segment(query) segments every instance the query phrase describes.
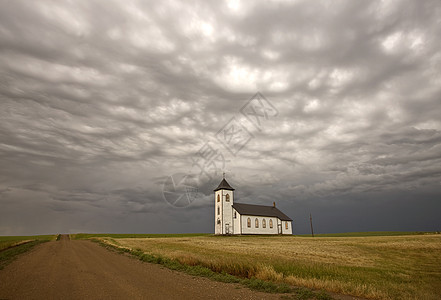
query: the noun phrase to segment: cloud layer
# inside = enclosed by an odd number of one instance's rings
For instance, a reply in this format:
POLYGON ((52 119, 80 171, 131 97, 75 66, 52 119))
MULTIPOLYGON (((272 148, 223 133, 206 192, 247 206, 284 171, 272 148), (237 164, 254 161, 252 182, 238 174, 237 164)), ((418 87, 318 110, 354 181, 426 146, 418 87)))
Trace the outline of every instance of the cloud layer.
POLYGON ((335 1, 270 1, 255 3, 243 1, 160 1, 55 1, 10 1, 0 5, 0 235, 67 232, 212 232, 213 208, 211 191, 221 179, 221 172, 226 171, 229 182, 236 188, 237 201, 270 204, 274 201, 295 220, 294 233, 307 232, 307 217, 311 211, 317 217, 318 231, 397 230, 439 230, 441 225, 434 212, 440 210, 441 162, 441 24, 441 5, 436 1, 335 1), (201 158, 200 150, 208 142, 225 157, 226 163, 198 177, 199 197, 186 208, 176 208, 163 200, 163 184, 171 174, 197 174, 201 170, 193 163, 201 158), (253 137, 234 155, 221 145, 218 132, 233 118, 253 137), (279 114, 261 120, 261 127, 255 126, 239 112, 259 90, 279 114))

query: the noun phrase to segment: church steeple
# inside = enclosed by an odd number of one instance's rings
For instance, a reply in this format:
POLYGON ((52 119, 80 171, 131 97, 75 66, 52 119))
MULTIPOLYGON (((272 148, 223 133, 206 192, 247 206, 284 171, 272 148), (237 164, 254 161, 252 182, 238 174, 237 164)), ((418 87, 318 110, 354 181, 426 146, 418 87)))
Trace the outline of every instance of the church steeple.
POLYGON ((222 189, 227 190, 229 190, 234 191, 235 189, 231 187, 229 183, 226 181, 225 177, 225 173, 223 173, 223 179, 219 185, 216 189, 214 189, 215 192, 222 189))
POLYGON ((215 211, 215 234, 230 234, 234 232, 233 211, 232 205, 234 204, 234 188, 226 181, 224 172, 223 178, 219 185, 214 191, 215 211))

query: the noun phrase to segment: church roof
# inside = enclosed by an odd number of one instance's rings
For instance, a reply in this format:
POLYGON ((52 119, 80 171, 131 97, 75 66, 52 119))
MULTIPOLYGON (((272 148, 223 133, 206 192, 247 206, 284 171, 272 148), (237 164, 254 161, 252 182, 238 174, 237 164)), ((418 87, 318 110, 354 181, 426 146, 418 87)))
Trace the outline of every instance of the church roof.
POLYGON ((242 215, 261 216, 272 217, 276 217, 283 221, 292 221, 292 219, 287 216, 277 208, 274 206, 255 205, 249 204, 238 203, 234 203, 232 206, 238 213, 242 215))
POLYGON ((219 185, 214 191, 216 191, 222 189, 234 191, 235 189, 231 187, 227 181, 226 181, 224 177, 223 179, 219 185))

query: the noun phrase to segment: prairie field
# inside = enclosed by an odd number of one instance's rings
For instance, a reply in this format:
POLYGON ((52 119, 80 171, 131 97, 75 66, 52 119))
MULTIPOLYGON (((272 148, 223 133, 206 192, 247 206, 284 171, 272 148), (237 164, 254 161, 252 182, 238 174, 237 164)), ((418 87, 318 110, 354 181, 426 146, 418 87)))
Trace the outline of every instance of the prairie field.
POLYGON ((13 246, 32 241, 39 241, 54 240, 56 237, 56 235, 40 235, 36 236, 0 236, 0 251, 10 247, 13 246))
POLYGON ((101 236, 97 238, 108 244, 170 259, 186 265, 206 267, 216 272, 225 273, 245 278, 254 278, 272 282, 316 289, 374 299, 439 299, 441 294, 441 234, 422 234, 420 235, 408 235, 347 237, 328 237, 270 236, 216 236, 210 235, 147 237, 101 236))
POLYGON ((58 237, 55 235, 41 235, 37 236, 0 236, 0 271, 8 264, 12 261, 19 255, 29 250, 35 246, 41 243, 56 239, 58 237))

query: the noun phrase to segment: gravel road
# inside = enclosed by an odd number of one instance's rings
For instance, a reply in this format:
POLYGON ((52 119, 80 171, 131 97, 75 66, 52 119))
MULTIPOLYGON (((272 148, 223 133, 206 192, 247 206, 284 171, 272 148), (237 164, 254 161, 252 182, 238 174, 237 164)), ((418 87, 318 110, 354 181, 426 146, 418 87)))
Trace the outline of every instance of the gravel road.
POLYGON ((239 285, 215 282, 205 278, 197 277, 170 270, 155 264, 144 263, 133 258, 112 252, 90 241, 84 240, 69 240, 68 236, 62 236, 62 240, 49 242, 39 245, 23 255, 0 271, 0 299, 278 299, 279 295, 269 294, 252 291, 239 285))

